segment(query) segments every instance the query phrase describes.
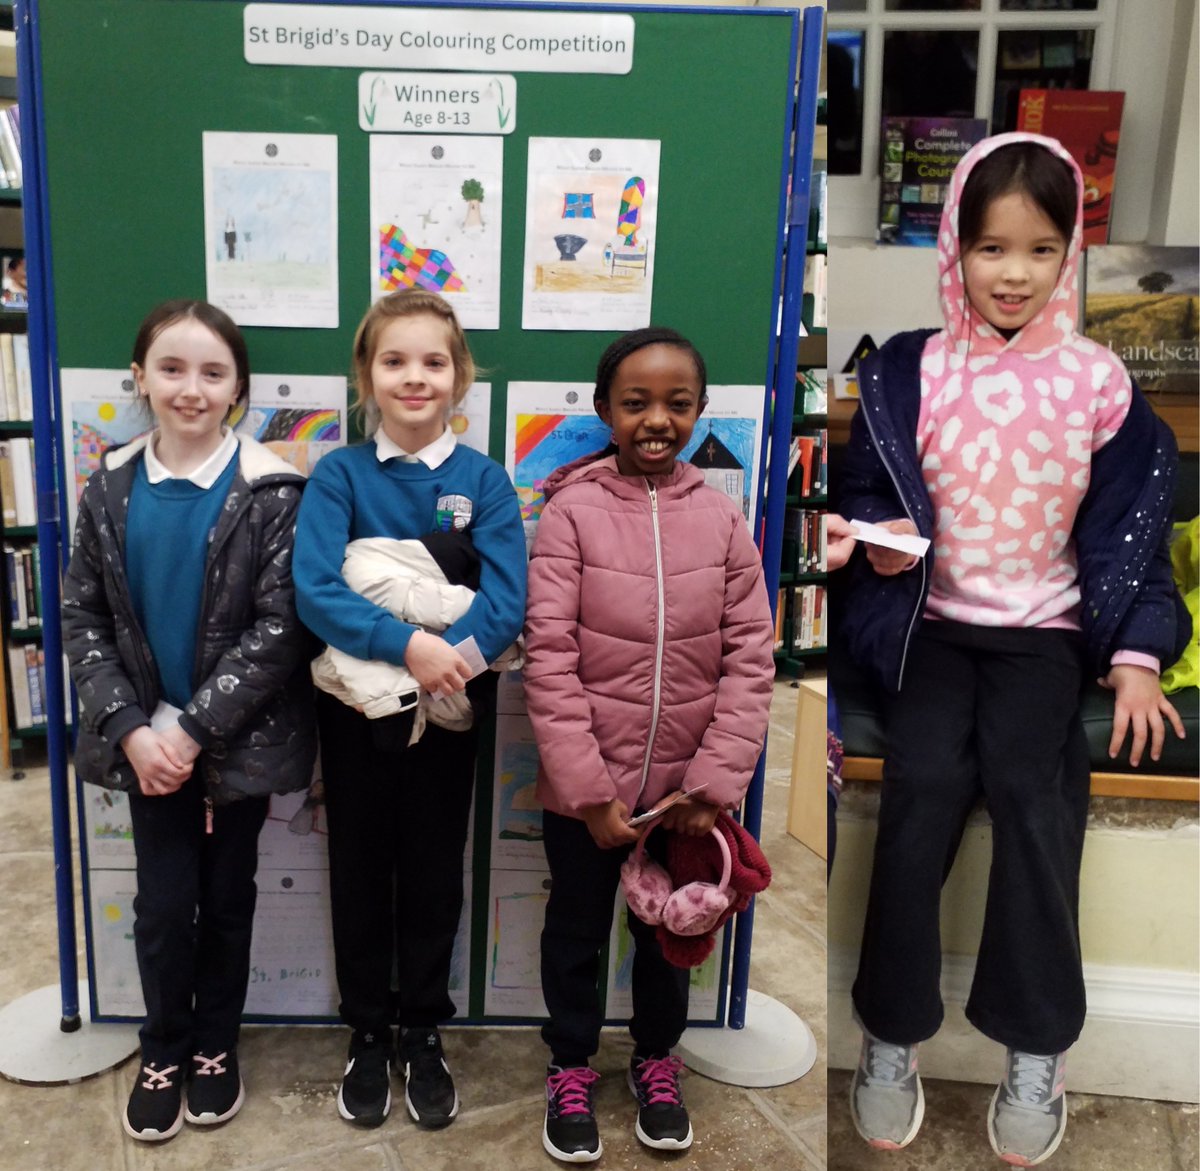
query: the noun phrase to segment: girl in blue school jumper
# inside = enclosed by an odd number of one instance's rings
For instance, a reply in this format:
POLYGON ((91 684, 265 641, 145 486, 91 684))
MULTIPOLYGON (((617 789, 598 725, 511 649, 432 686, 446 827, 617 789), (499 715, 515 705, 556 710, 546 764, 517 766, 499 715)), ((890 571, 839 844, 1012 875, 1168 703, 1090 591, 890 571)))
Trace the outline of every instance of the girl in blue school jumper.
POLYGON ((1013 1166, 1035 1166, 1052 1156, 1066 1128, 1065 1057, 1085 1022, 1085 996, 1078 929, 1079 876, 1089 791, 1089 758, 1078 706, 1083 679, 1100 677, 1116 694, 1112 757, 1130 733, 1130 763, 1159 755, 1168 724, 1182 737, 1179 715, 1161 693, 1158 675, 1185 646, 1191 623, 1174 587, 1166 544, 1176 468, 1175 444, 1112 351, 1076 333, 1083 180, 1070 155, 1053 139, 1018 132, 986 139, 961 159, 949 187, 937 243, 944 329, 900 334, 859 365, 860 400, 842 473, 842 508, 846 515, 931 539, 924 559, 872 545, 856 557, 842 625, 853 654, 892 695, 885 711, 886 756, 873 874, 853 1003, 865 1038, 850 1094, 858 1132, 875 1148, 900 1148, 915 1138, 924 1110, 916 1048, 941 1025, 939 898, 969 811, 981 793, 991 816, 993 856, 982 938, 966 1015, 978 1029, 1007 1048, 1006 1070, 989 1107, 987 1133, 995 1154, 1013 1166))
POLYGON ((329 838, 332 922, 341 1016, 353 1031, 337 1104, 342 1118, 361 1126, 379 1126, 390 1112, 395 1023, 408 1112, 419 1125, 430 1129, 450 1124, 460 1105, 437 1027, 456 1012, 448 992, 452 951, 463 904, 463 860, 474 782, 478 726, 496 678, 491 672, 467 684, 472 672, 454 645, 472 636, 490 664, 518 637, 524 619, 526 564, 523 526, 515 490, 501 465, 457 442, 447 420, 474 380, 475 367, 463 332, 449 304, 438 295, 411 289, 382 298, 367 312, 355 335, 352 366, 369 441, 325 455, 314 471, 299 515, 295 571, 299 616, 324 642, 360 660, 381 660, 407 669, 426 693, 467 691, 476 717, 470 729, 453 732, 430 723, 410 747, 414 709, 373 720, 327 693, 317 695, 329 838), (415 628, 351 589, 341 574, 347 543, 360 538, 418 539, 438 531, 467 537, 479 562, 479 586, 467 614, 438 635, 415 628))
POLYGON ((136 858, 135 947, 146 1010, 139 1072, 122 1119, 127 1134, 142 1141, 168 1140, 186 1121, 200 1125, 222 1123, 238 1112, 244 1096, 236 1049, 249 972, 258 839, 271 795, 308 786, 316 751, 308 660, 312 648, 296 616, 291 573, 292 542, 303 479, 292 466, 252 439, 231 433, 226 424, 229 411, 249 390, 247 346, 227 314, 201 301, 174 300, 160 305, 145 318, 134 343, 132 369, 137 391, 156 423, 151 432, 104 456, 80 501, 73 551, 63 587, 63 641, 82 709, 74 765, 82 780, 128 791, 136 858))

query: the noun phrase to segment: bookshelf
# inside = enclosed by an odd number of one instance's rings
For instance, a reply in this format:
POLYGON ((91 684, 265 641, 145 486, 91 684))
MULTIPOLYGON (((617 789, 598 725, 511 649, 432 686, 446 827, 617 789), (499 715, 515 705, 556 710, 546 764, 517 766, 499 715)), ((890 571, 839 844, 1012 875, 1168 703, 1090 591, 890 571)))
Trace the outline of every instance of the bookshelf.
MULTIPOLYGON (((35 718, 33 701, 41 656, 40 568, 37 545, 36 490, 33 483, 32 442, 33 427, 27 342, 27 313, 23 295, 8 277, 10 261, 23 260, 22 193, 17 162, 16 186, 9 160, 0 159, 0 279, 4 277, 0 300, 0 644, 0 767, 14 767, 20 764, 24 740, 45 736, 45 717, 35 718), (23 385, 18 394, 18 364, 23 385)), ((15 40, 13 32, 13 4, 0 0, 0 110, 14 105, 17 95, 15 40)))
POLYGON ((790 453, 777 609, 775 661, 777 673, 802 678, 810 664, 823 658, 827 650, 828 616, 824 547, 824 518, 828 505, 827 327, 824 307, 827 266, 826 103, 823 98, 818 102, 811 204, 806 243, 805 284, 802 312, 803 331, 797 351, 797 379, 791 428, 792 446, 790 453))

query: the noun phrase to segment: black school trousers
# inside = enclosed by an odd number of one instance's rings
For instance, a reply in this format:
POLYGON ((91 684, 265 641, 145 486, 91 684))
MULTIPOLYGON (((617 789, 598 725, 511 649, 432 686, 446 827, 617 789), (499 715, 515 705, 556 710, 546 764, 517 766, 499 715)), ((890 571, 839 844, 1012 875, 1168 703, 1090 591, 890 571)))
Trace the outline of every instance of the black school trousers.
MULTIPOLYGON (((621 865, 632 847, 603 850, 595 844, 583 820, 546 811, 543 816, 544 845, 552 879, 541 940, 542 989, 549 1016, 541 1032, 556 1065, 583 1065, 597 1052, 603 1023, 599 986, 601 953, 610 936, 621 865)), ((627 909, 627 919, 635 945, 632 973, 633 1015, 629 1026, 637 1052, 645 1056, 666 1054, 677 1044, 686 1026, 690 971, 670 964, 662 955, 654 926, 647 925, 627 909)), ((647 839, 647 853, 660 861, 665 834, 656 831, 647 839)))
POLYGON ((139 1032, 144 1062, 162 1065, 178 1064, 186 1076, 193 1055, 200 1052, 213 1056, 236 1048, 249 975, 250 949, 257 890, 258 837, 268 811, 268 798, 248 798, 213 808, 212 834, 206 833, 205 784, 195 772, 178 791, 164 796, 129 795, 138 888, 134 901, 134 943, 147 1015, 139 1032))
POLYGON ((332 927, 342 1020, 357 1032, 388 1036, 392 1023, 426 1030, 452 1017, 456 1011, 448 991, 454 941, 462 912, 464 855, 475 776, 477 731, 451 732, 429 723, 417 744, 405 748, 411 717, 371 720, 333 697, 318 692, 317 701, 328 830, 332 927))
POLYGON ((983 1034, 1010 1048, 1041 1054, 1064 1052, 1077 1039, 1086 1011, 1078 928, 1079 878, 1090 785, 1087 745, 1078 710, 1085 663, 1081 635, 1069 630, 980 628, 949 621, 925 621, 911 641, 902 689, 887 705, 885 759, 878 832, 863 941, 853 997, 859 1021, 873 1036, 895 1044, 913 1044, 931 1037, 941 1025, 939 912, 941 888, 953 862, 969 812, 982 794, 992 823, 992 857, 982 935, 966 1016, 983 1034))

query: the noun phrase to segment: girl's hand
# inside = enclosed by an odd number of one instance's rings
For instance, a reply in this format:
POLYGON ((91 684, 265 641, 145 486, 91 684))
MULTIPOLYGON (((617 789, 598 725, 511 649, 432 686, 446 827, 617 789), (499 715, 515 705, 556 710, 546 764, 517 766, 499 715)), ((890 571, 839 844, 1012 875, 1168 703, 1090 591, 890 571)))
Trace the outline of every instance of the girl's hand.
POLYGON ((611 849, 636 843, 640 834, 639 829, 628 825, 629 810, 623 801, 615 798, 607 804, 585 807, 581 812, 590 834, 598 847, 602 849, 611 849))
POLYGON ((161 735, 161 740, 172 748, 179 760, 189 767, 193 764, 200 752, 200 745, 176 723, 167 728, 161 735))
MULTIPOLYGON (((893 576, 913 568, 920 562, 920 558, 900 551, 873 544, 867 544, 867 558, 877 574, 884 576, 893 576)), ((906 518, 881 522, 880 527, 897 534, 919 535, 917 529, 913 522, 906 518)))
POLYGON ((849 560, 853 552, 856 539, 851 526, 845 518, 836 513, 827 513, 826 518, 826 567, 828 572, 833 572, 843 567, 849 560))
POLYGON ((142 793, 147 796, 167 795, 178 790, 192 773, 191 762, 186 763, 179 758, 173 746, 148 726, 148 724, 135 729, 122 738, 121 746, 135 771, 142 793))
POLYGON ((697 837, 705 836, 711 831, 717 819, 719 807, 693 797, 687 797, 670 807, 661 817, 660 822, 666 828, 682 835, 697 837))
POLYGON ((1163 694, 1157 674, 1148 668, 1130 664, 1120 664, 1111 668, 1101 684, 1114 690, 1116 695, 1112 734, 1108 749, 1110 758, 1115 759, 1119 753, 1127 732, 1132 733, 1129 761, 1134 768, 1139 765, 1149 735, 1151 760, 1159 761, 1165 737, 1164 716, 1169 720, 1177 736, 1182 740, 1185 736, 1184 726, 1175 708, 1163 694))
POLYGON ((455 693, 463 690, 471 675, 471 669, 462 656, 440 637, 423 631, 416 631, 411 637, 405 652, 405 664, 424 691, 434 694, 441 692, 455 693))

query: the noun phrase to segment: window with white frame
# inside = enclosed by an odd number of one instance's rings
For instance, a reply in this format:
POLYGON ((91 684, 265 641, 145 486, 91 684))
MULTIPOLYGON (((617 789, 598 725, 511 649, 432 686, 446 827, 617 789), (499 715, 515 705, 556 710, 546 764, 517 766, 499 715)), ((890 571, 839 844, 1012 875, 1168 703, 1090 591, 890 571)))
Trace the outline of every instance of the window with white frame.
POLYGON ((991 134, 1015 128, 1018 93, 1023 88, 1118 89, 1111 82, 1116 0, 827 0, 827 64, 831 235, 874 238, 879 189, 880 121, 885 116, 954 116, 987 119, 991 134))

